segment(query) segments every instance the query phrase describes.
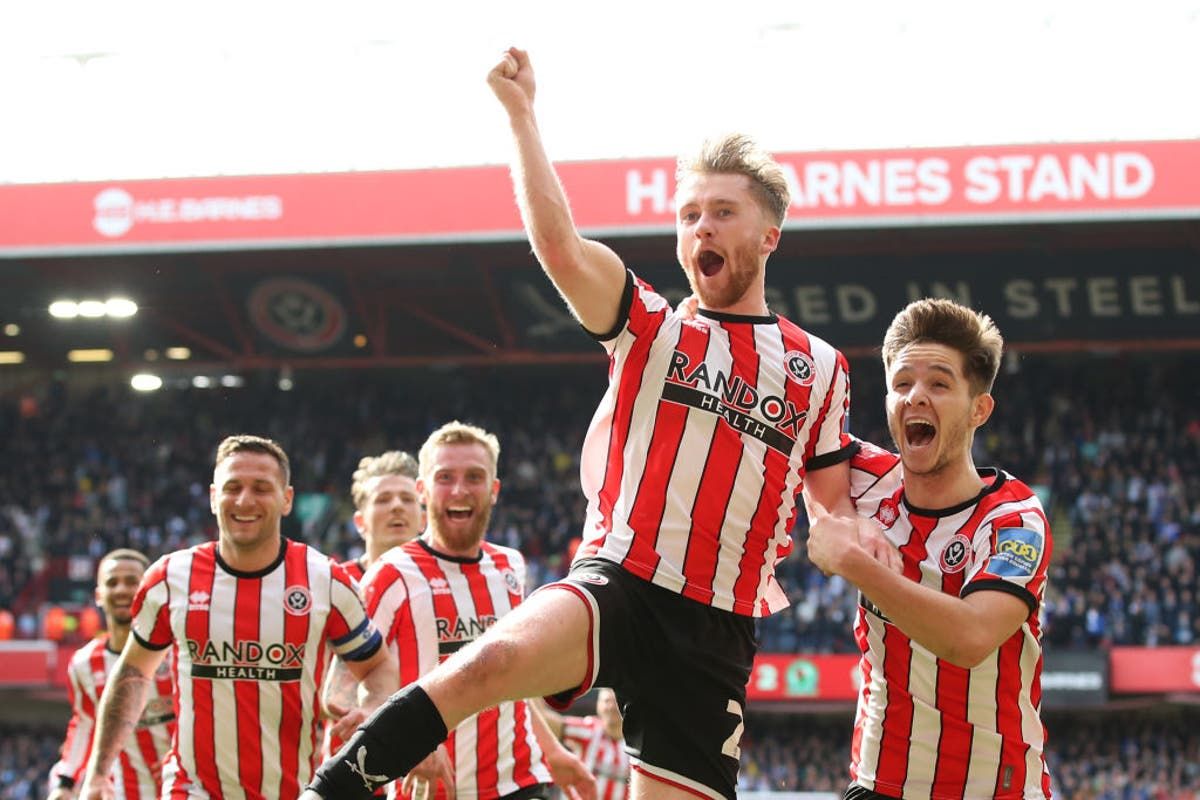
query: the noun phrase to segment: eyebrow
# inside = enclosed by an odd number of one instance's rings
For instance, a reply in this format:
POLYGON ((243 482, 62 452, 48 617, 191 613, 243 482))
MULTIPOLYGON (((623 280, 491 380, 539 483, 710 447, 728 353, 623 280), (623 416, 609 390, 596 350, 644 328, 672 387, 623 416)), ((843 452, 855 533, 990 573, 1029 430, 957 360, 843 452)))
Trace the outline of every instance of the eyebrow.
MULTIPOLYGON (((928 368, 929 370, 943 373, 953 378, 959 378, 958 374, 950 367, 942 364, 931 364, 928 368)), ((897 367, 894 376, 904 372, 911 372, 914 368, 912 365, 901 365, 897 367)))

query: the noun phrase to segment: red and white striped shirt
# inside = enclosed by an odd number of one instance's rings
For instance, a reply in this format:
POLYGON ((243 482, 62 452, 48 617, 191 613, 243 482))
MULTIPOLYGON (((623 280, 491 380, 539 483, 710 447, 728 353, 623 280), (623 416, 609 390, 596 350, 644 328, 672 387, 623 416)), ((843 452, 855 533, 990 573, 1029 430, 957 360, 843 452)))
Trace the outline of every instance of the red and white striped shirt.
MULTIPOLYGON (((362 589, 369 613, 400 663, 400 686, 408 685, 471 642, 524 599, 525 561, 517 550, 484 542, 478 559, 455 558, 435 551, 421 538, 391 549, 372 565, 363 578, 362 589)), ((531 711, 524 700, 499 704, 466 719, 449 734, 446 746, 456 774, 456 789, 459 800, 491 800, 551 779, 531 725, 531 711)), ((392 783, 391 796, 395 796, 398 783, 392 783)), ((438 798, 445 796, 439 787, 438 798)))
POLYGON ((175 643, 178 728, 163 774, 163 798, 221 798, 229 800, 293 800, 312 776, 318 741, 319 688, 332 651, 349 660, 368 659, 380 646, 381 636, 372 625, 350 579, 332 560, 304 544, 283 540, 278 560, 255 574, 235 571, 220 559, 215 542, 168 554, 149 568, 134 602, 132 632, 143 646, 160 649, 175 643))
MULTIPOLYGON (((109 650, 109 635, 105 633, 89 642, 74 653, 67 668, 68 688, 72 710, 60 759, 50 770, 50 786, 72 788, 82 780, 92 749, 99 699, 120 653, 109 650)), ((119 753, 110 773, 118 800, 152 800, 159 795, 163 762, 169 750, 175 725, 170 667, 168 658, 160 666, 154 678, 151 694, 131 738, 119 753)))
POLYGON ((597 716, 577 717, 563 717, 562 741, 576 753, 596 779, 598 800, 625 800, 628 796, 630 776, 630 761, 623 738, 609 736, 605 729, 603 721, 597 716))
POLYGON ((979 470, 987 485, 976 498, 949 509, 928 510, 911 507, 904 498, 898 457, 867 444, 851 461, 852 487, 860 514, 873 517, 902 555, 905 577, 960 598, 979 590, 1005 591, 1027 602, 1029 614, 1023 626, 980 664, 969 670, 946 662, 911 640, 863 597, 854 632, 863 655, 860 665, 862 679, 852 746, 851 778, 859 785, 885 795, 906 798, 1049 798, 1050 786, 1044 755, 1046 732, 1040 718, 1042 654, 1039 618, 1052 546, 1050 528, 1040 503, 1030 488, 1002 470, 979 470))
POLYGON ((598 557, 618 563, 635 575, 702 603, 744 615, 763 616, 786 607, 788 600, 774 578, 774 566, 791 551, 790 533, 806 471, 847 459, 849 438, 844 430, 849 401, 848 365, 841 353, 780 316, 750 317, 702 311, 691 321, 673 310, 666 300, 630 273, 617 330, 602 342, 610 355, 610 383, 588 429, 581 458, 581 481, 588 503, 583 542, 575 558, 598 557))

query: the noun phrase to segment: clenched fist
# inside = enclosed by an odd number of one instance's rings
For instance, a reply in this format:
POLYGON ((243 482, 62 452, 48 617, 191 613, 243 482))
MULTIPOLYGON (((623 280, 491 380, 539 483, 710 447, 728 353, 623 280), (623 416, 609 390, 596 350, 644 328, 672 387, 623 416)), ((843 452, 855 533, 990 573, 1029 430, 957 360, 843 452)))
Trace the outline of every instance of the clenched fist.
POLYGON ((493 92, 505 108, 510 117, 529 112, 532 108, 535 91, 535 81, 532 67, 526 51, 513 47, 504 52, 500 60, 488 73, 487 80, 493 92))

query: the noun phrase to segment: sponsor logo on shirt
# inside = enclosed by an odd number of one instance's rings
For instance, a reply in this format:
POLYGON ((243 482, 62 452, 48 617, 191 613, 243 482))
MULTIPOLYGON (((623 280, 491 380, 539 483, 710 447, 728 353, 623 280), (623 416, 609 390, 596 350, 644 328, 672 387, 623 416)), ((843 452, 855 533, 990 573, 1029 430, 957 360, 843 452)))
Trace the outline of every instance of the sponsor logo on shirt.
POLYGON ((1044 537, 1040 532, 1022 528, 1002 528, 997 531, 996 540, 996 549, 988 562, 987 571, 996 576, 1017 578, 1030 577, 1034 574, 1041 559, 1041 555, 1044 545, 1044 537))
POLYGON ((188 639, 186 645, 192 662, 191 673, 194 678, 221 679, 238 679, 283 682, 300 681, 305 659, 306 645, 286 642, 262 642, 251 640, 241 640, 233 642, 199 641, 188 639))
POLYGON ((484 615, 480 617, 460 617, 453 619, 437 617, 435 623, 438 639, 438 649, 440 659, 444 659, 473 641, 481 635, 499 619, 494 615, 484 615))
POLYGON ((209 610, 210 594, 202 590, 195 590, 188 597, 188 610, 193 611, 205 611, 209 610))
POLYGON ((708 364, 703 361, 693 366, 688 355, 677 350, 672 355, 662 395, 662 400, 698 409, 719 416, 734 430, 757 439, 785 455, 789 455, 795 446, 796 438, 808 415, 807 409, 801 409, 785 398, 773 395, 763 395, 753 386, 737 376, 731 378, 719 369, 710 374, 708 364))
POLYGON ((452 594, 452 591, 449 586, 449 583, 445 578, 435 577, 429 580, 429 585, 431 589, 431 593, 435 595, 445 595, 452 594))
POLYGON ((877 510, 873 518, 885 529, 891 528, 895 523, 899 517, 898 503, 891 497, 887 497, 881 500, 877 510))

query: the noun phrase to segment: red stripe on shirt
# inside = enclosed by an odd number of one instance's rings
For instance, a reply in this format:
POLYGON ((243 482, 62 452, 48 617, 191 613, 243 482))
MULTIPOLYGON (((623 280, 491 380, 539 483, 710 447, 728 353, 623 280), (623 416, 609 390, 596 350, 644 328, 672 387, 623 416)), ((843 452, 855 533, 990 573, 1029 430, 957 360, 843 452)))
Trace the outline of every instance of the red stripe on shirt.
POLYGON ((1025 755, 1029 745, 1024 743, 1022 732, 1022 715, 1020 707, 1015 703, 1001 701, 1001 698, 1019 698, 1021 677, 1020 662, 1024 641, 1019 637, 1013 637, 1000 646, 998 661, 998 677, 996 685, 997 713, 997 731, 1003 737, 997 774, 996 797, 1021 797, 1025 784, 1025 755))
MULTIPOLYGON (((612 513, 616 499, 619 495, 623 475, 624 451, 629 435, 634 407, 641 385, 651 346, 666 315, 666 309, 656 312, 649 312, 635 287, 628 326, 631 333, 636 337, 619 376, 620 386, 617 392, 606 464, 606 472, 599 495, 599 510, 604 531, 612 531, 612 513)), ((604 539, 600 539, 594 546, 602 548, 604 539)))
MULTIPOLYGON (((722 418, 717 423, 693 504, 690 530, 684 557, 683 572, 685 580, 683 595, 708 605, 715 594, 713 587, 721 546, 721 533, 744 450, 743 437, 722 418), (699 527, 702 523, 713 526, 708 531, 699 527)), ((755 347, 753 325, 721 323, 729 339, 731 366, 729 396, 720 399, 728 403, 736 399, 733 385, 739 380, 749 387, 757 387, 759 358, 755 347)))
MULTIPOLYGON (((895 625, 888 623, 885 627, 883 638, 885 651, 883 667, 890 687, 886 715, 882 725, 879 762, 876 772, 878 782, 890 787, 902 787, 907 776, 909 744, 913 720, 913 703, 908 690, 911 667, 912 649, 909 639, 895 625), (895 689, 901 689, 905 694, 895 697, 895 689)), ((907 543, 899 548, 902 557, 904 577, 917 583, 920 579, 920 563, 927 557, 926 538, 937 523, 937 519, 926 519, 913 517, 913 534, 907 543)))
MULTIPOLYGON (((216 765, 217 761, 212 679, 190 678, 192 688, 194 724, 192 735, 194 746, 193 758, 197 774, 196 778, 202 786, 217 798, 221 798, 220 781, 216 765)), ((216 545, 192 549, 188 591, 189 599, 195 592, 202 592, 210 598, 214 587, 216 545)), ((185 624, 186 639, 193 642, 207 642, 209 638, 209 606, 206 600, 202 608, 192 609, 190 602, 185 624)), ((167 612, 169 604, 163 603, 163 613, 167 612)))
MULTIPOLYGON (((478 713, 476 720, 476 785, 481 789, 495 787, 498 783, 497 763, 499 747, 499 711, 495 706, 478 713)), ((481 562, 461 564, 461 570, 467 581, 476 619, 487 617, 497 617, 496 610, 489 591, 486 578, 481 574, 481 562)))
MULTIPOLYGON (((645 466, 628 517, 628 523, 633 532, 633 542, 622 564, 626 569, 645 580, 651 580, 661 559, 656 550, 658 537, 666 506, 667 488, 673 473, 689 411, 687 407, 660 399, 657 405, 654 425, 645 466)), ((708 330, 683 325, 675 349, 688 357, 690 369, 703 362, 709 343, 708 330)))
MULTIPOLYGON (((325 641, 331 637, 329 626, 341 616, 331 608, 319 647, 320 651, 315 662, 312 698, 301 697, 302 684, 299 680, 280 684, 280 698, 281 702, 279 736, 281 774, 279 798, 294 798, 300 794, 299 773, 300 734, 303 727, 303 709, 306 704, 315 711, 320 708, 319 693, 328 659, 324 654, 325 641)), ((300 543, 288 542, 284 561, 285 589, 294 586, 302 586, 311 591, 312 582, 309 573, 307 548, 300 543)), ((284 642, 296 647, 304 647, 309 637, 310 614, 290 614, 282 611, 284 619, 284 642)), ((317 737, 320 727, 315 721, 310 727, 310 771, 313 759, 319 751, 317 737)))
MULTIPOLYGON (((231 721, 238 729, 238 775, 241 786, 252 794, 262 793, 262 727, 259 710, 259 688, 257 680, 234 680, 236 719, 231 721)), ((240 578, 236 582, 234 633, 235 642, 259 641, 261 632, 259 616, 262 603, 262 579, 240 578)))

